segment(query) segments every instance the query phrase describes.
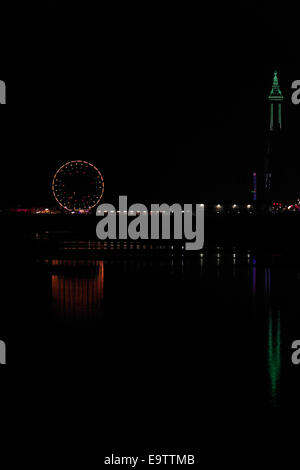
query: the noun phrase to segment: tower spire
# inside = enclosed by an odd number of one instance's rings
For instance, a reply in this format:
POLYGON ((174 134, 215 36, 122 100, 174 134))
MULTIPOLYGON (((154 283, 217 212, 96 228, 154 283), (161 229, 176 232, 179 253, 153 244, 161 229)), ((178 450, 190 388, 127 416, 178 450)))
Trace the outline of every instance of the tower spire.
POLYGON ((270 131, 277 129, 281 129, 282 127, 281 104, 284 98, 280 89, 277 70, 275 70, 273 79, 273 83, 271 91, 268 100, 270 103, 270 131))
POLYGON ((283 99, 283 97, 280 89, 277 70, 275 70, 274 73, 273 81, 273 85, 269 96, 269 100, 276 101, 282 101, 283 99))

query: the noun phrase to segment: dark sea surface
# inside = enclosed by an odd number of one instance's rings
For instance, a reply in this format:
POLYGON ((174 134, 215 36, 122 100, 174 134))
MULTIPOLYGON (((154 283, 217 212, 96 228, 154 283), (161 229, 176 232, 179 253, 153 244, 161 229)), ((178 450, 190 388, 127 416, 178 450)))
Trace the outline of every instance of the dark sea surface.
POLYGON ((168 253, 152 256, 150 251, 128 255, 123 249, 118 256, 101 258, 101 250, 96 256, 74 257, 68 249, 57 258, 6 255, 1 261, 1 297, 0 336, 7 344, 7 368, 12 378, 11 389, 7 390, 7 430, 4 442, 17 446, 46 446, 96 447, 114 450, 131 447, 137 448, 194 449, 209 447, 276 447, 294 445, 297 441, 296 429, 299 416, 300 367, 291 363, 291 343, 300 337, 299 289, 300 285, 300 253, 293 249, 283 253, 271 252, 267 255, 245 248, 216 246, 192 256, 168 253))

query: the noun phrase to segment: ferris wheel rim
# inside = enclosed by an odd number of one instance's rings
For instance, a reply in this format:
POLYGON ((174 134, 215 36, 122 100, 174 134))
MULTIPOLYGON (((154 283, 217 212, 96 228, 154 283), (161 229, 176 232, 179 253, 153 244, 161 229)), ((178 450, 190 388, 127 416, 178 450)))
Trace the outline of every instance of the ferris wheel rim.
POLYGON ((104 190, 104 180, 102 174, 98 168, 93 164, 85 160, 81 160, 77 159, 78 160, 73 160, 66 162, 60 166, 54 175, 52 182, 52 192, 57 203, 64 209, 70 212, 79 212, 82 210, 89 211, 96 207, 97 204, 99 203, 103 196, 104 190), (63 168, 69 165, 73 164, 74 163, 82 163, 91 167, 97 172, 100 178, 101 184, 101 193, 96 202, 96 203, 88 207, 88 209, 82 209, 74 210, 74 208, 70 208, 62 203, 61 202, 58 198, 56 194, 55 186, 55 182, 58 174, 60 173, 63 168))

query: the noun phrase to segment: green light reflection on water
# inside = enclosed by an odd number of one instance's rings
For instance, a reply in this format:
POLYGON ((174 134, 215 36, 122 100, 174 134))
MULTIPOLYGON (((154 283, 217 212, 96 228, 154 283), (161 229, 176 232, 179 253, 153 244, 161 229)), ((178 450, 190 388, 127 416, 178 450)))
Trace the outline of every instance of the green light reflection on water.
POLYGON ((279 405, 279 387, 281 367, 281 334, 280 315, 280 311, 273 312, 271 307, 269 310, 268 333, 268 368, 270 384, 270 394, 271 404, 276 407, 279 405))

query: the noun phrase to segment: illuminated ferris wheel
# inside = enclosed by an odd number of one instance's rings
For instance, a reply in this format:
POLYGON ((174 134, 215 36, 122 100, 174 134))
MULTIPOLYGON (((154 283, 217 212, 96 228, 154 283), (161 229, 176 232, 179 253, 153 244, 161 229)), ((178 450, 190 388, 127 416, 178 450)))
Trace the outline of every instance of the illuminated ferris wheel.
POLYGON ((88 162, 80 160, 74 160, 66 163, 60 167, 54 176, 52 184, 52 191, 55 198, 59 205, 67 211, 81 213, 88 212, 96 206, 102 198, 104 190, 104 183, 102 175, 98 169, 92 164, 88 162))

